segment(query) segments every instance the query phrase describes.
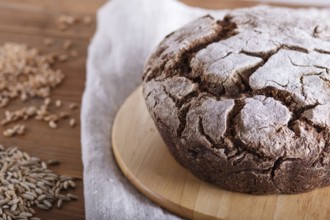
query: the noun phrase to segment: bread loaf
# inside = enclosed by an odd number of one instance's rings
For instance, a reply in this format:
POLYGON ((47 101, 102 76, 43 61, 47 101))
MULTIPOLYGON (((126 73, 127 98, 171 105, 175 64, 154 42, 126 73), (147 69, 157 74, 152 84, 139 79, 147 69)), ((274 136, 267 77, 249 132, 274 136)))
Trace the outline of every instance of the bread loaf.
POLYGON ((146 64, 143 79, 143 92, 147 107, 161 135, 175 159, 182 165, 198 177, 228 190, 257 194, 287 194, 305 192, 315 188, 330 185, 330 23, 324 20, 313 18, 296 13, 294 9, 258 7, 256 8, 233 10, 222 20, 217 20, 208 15, 194 21, 167 36, 159 45, 146 64))

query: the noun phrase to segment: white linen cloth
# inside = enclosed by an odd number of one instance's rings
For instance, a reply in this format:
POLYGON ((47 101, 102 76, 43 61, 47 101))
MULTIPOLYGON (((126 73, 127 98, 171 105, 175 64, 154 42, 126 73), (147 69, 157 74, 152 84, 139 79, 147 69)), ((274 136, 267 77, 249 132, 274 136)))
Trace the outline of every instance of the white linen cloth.
POLYGON ((100 9, 97 15, 97 30, 89 48, 87 66, 87 80, 83 100, 81 118, 82 128, 81 133, 82 149, 84 169, 84 184, 86 220, 112 220, 179 219, 174 215, 169 213, 150 201, 136 190, 122 174, 116 164, 111 149, 111 129, 115 114, 125 99, 141 82, 142 71, 146 59, 158 43, 167 34, 195 18, 209 14, 221 19, 226 11, 210 11, 189 7, 174 0, 111 0, 100 9))

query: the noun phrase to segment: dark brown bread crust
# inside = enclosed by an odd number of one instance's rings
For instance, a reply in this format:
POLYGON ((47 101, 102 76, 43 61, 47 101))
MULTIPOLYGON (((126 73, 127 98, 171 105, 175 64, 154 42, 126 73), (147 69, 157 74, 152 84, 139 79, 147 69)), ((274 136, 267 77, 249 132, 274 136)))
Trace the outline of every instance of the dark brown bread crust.
POLYGON ((160 133, 175 159, 199 178, 218 185, 228 190, 258 194, 289 193, 305 192, 315 188, 330 185, 330 49, 329 28, 318 19, 307 18, 293 9, 259 7, 232 11, 220 22, 209 16, 202 17, 167 36, 148 60, 144 74, 143 92, 148 109, 160 133))

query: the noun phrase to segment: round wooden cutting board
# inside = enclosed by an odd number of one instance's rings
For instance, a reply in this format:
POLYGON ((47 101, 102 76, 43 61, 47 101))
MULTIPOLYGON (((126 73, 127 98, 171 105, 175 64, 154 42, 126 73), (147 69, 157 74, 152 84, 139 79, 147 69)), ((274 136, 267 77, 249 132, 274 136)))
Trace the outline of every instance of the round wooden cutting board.
POLYGON ((168 151, 155 126, 148 112, 143 99, 141 86, 130 95, 122 106, 117 115, 114 123, 112 137, 114 155, 123 173, 132 183, 135 187, 153 201, 165 208, 181 216, 191 219, 237 219, 237 220, 248 219, 330 219, 330 187, 320 189, 307 193, 295 195, 279 195, 257 196, 246 194, 230 192, 200 180, 195 177, 188 171, 179 165, 173 158, 168 151))

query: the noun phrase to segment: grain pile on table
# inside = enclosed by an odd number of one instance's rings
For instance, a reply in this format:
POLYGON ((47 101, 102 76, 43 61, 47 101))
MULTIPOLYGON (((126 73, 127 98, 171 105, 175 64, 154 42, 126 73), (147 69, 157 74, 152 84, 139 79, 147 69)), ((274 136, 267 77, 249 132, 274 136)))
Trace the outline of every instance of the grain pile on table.
POLYGON ((51 55, 50 56, 46 56, 39 54, 38 50, 34 48, 30 49, 24 44, 7 43, 0 47, 0 106, 2 107, 7 105, 12 99, 19 98, 23 101, 33 97, 40 97, 45 98, 49 96, 51 90, 60 84, 64 78, 64 74, 59 70, 54 70, 52 67, 55 61, 55 57, 51 55))
MULTIPOLYGON (((71 107, 76 103, 68 103, 65 110, 59 109, 64 106, 61 100, 57 100, 54 104, 58 109, 63 111, 57 112, 51 112, 49 107, 52 103, 49 98, 51 91, 61 84, 65 77, 64 73, 60 70, 53 68, 57 61, 63 61, 63 57, 54 54, 44 55, 40 54, 36 48, 29 48, 25 44, 10 43, 0 46, 0 107, 7 107, 14 99, 19 99, 24 102, 34 98, 41 98, 45 101, 39 106, 27 106, 14 111, 5 111, 5 118, 0 121, 3 126, 11 123, 32 118, 46 122, 52 128, 57 128, 59 121, 70 117, 71 111, 75 108, 71 107)), ((3 133, 4 136, 9 137, 16 135, 23 135, 27 129, 25 125, 19 124, 7 129, 3 133)), ((53 43, 52 39, 45 39, 45 44, 52 45, 53 43)), ((75 124, 74 119, 72 118, 68 121, 72 128, 75 124)), ((70 48, 70 42, 66 40, 65 47, 70 48)))
POLYGON ((61 208, 64 202, 76 200, 77 196, 64 192, 71 188, 75 188, 74 178, 67 176, 58 175, 48 168, 48 166, 60 164, 55 160, 51 160, 47 162, 41 161, 39 158, 33 157, 26 153, 19 150, 15 147, 5 149, 4 147, 0 145, 0 219, 7 220, 17 219, 24 220, 37 220, 40 218, 34 217, 35 212, 34 208, 48 210, 55 206, 61 208))

